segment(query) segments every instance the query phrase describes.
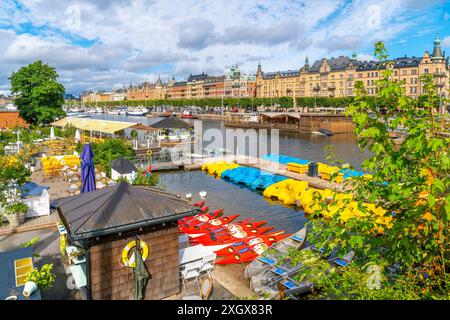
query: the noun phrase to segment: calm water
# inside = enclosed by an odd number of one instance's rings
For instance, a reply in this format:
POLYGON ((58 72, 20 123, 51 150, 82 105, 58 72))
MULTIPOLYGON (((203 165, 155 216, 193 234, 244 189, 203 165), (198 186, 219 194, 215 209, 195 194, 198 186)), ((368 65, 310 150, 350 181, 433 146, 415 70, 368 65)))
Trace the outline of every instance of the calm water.
MULTIPOLYGON (((213 211, 224 207, 226 215, 240 213, 240 219, 252 217, 258 220, 267 220, 269 225, 275 226, 275 230, 284 230, 288 232, 294 232, 300 229, 306 222, 304 212, 294 207, 286 206, 281 203, 266 199, 259 193, 208 175, 201 171, 179 171, 173 172, 160 173, 161 184, 165 186, 169 192, 178 193, 184 198, 185 194, 192 193, 194 203, 199 200, 198 192, 207 191, 206 203, 213 211)), ((335 149, 335 154, 338 159, 346 160, 358 169, 365 155, 360 153, 352 134, 339 134, 331 137, 308 134, 280 134, 279 147, 280 153, 313 161, 325 161, 326 155, 323 150, 324 147, 331 144, 335 149)), ((97 114, 92 117, 97 118, 142 123, 150 125, 162 119, 158 117, 149 118, 141 117, 118 116, 102 114, 97 114)), ((203 130, 214 128, 225 133, 225 125, 223 121, 202 121, 203 130)))
MULTIPOLYGON (((324 149, 328 144, 334 146, 336 158, 340 160, 344 160, 350 163, 357 169, 361 169, 360 164, 366 155, 361 153, 356 144, 353 134, 338 134, 331 137, 311 134, 280 133, 279 140, 279 153, 308 160, 325 162, 326 156, 324 149)), ((150 125, 164 119, 157 117, 121 116, 102 114, 92 114, 94 118, 141 123, 150 125)), ((217 129, 224 133, 225 131, 225 125, 223 121, 216 121, 206 120, 202 122, 203 131, 210 129, 217 129)), ((205 141, 201 147, 206 148, 209 142, 205 141)), ((192 123, 192 120, 185 120, 187 121, 192 123)), ((248 153, 248 144, 246 151, 248 153)))
POLYGON ((202 171, 181 171, 160 174, 160 182, 166 187, 168 191, 181 194, 183 198, 186 193, 192 193, 193 197, 192 203, 200 200, 198 194, 201 191, 207 191, 206 203, 213 211, 224 207, 225 214, 240 214, 240 220, 246 218, 253 217, 258 220, 267 220, 269 225, 274 226, 276 230, 284 230, 287 232, 295 232, 305 224, 306 220, 304 212, 293 207, 287 207, 278 202, 274 202, 263 197, 260 193, 251 191, 251 190, 225 181, 206 174, 202 171))

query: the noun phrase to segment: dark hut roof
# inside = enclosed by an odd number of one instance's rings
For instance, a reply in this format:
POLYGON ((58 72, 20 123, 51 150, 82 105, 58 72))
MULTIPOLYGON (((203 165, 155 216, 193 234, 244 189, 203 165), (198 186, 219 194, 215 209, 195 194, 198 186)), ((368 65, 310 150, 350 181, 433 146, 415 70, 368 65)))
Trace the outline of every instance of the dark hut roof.
POLYGON ((154 128, 140 123, 139 123, 131 127, 130 128, 132 129, 146 131, 156 131, 158 130, 154 128))
POLYGON ((120 174, 126 174, 134 172, 132 171, 136 172, 137 170, 137 168, 127 159, 123 157, 121 157, 117 159, 111 161, 111 168, 113 169, 120 174))
POLYGON ((57 200, 57 211, 71 238, 76 241, 89 239, 94 237, 103 236, 120 232, 132 231, 139 228, 175 221, 183 217, 197 214, 199 209, 173 195, 160 190, 162 189, 143 186, 130 185, 124 181, 112 187, 93 191, 57 200))
POLYGON ((188 129, 194 127, 191 124, 176 117, 172 115, 172 116, 166 118, 152 125, 153 128, 166 129, 179 129, 184 128, 188 129))

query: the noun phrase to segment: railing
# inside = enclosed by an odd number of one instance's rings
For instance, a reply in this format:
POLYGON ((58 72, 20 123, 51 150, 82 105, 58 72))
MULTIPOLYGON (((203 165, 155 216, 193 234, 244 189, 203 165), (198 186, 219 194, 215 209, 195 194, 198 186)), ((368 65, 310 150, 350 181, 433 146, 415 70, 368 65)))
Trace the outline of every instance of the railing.
POLYGON ((446 75, 446 73, 442 72, 435 72, 432 74, 436 77, 445 77, 446 75))

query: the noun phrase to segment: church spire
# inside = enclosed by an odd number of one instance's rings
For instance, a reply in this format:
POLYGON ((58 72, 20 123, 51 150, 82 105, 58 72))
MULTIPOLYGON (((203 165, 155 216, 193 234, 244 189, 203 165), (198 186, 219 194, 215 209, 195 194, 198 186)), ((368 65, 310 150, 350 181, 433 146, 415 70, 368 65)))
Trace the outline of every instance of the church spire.
POLYGON ((258 76, 262 76, 262 69, 260 61, 258 64, 257 75, 258 76))
POLYGON ((357 53, 355 49, 352 54, 352 59, 356 59, 357 57, 357 53))
POLYGON ((433 53, 431 57, 432 60, 444 60, 444 57, 443 57, 440 44, 441 44, 441 42, 438 36, 438 34, 437 33, 434 42, 434 48, 433 53))

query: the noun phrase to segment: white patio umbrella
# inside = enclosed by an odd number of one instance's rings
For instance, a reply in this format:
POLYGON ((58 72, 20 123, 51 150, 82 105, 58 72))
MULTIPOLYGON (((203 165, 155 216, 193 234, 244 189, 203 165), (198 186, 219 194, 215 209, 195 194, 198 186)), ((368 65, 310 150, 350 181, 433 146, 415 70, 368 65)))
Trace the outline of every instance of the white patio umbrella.
POLYGON ((80 140, 80 131, 77 129, 75 133, 75 142, 79 142, 80 140))
POLYGON ((56 138, 54 131, 54 127, 52 125, 50 132, 50 140, 55 140, 56 138))

